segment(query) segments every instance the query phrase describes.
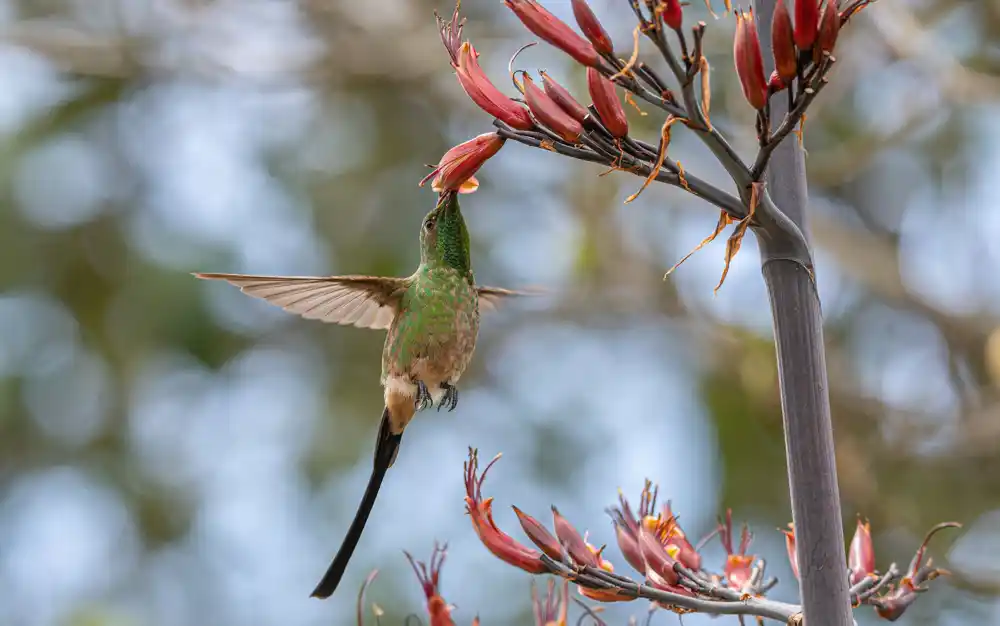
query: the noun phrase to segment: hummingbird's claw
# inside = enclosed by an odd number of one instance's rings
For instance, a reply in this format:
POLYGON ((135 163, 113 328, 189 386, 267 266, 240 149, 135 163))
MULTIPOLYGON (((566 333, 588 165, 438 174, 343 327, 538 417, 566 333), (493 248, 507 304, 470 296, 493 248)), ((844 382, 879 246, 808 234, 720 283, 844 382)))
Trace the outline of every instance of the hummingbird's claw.
POLYGON ((433 406, 433 400, 429 391, 426 385, 423 381, 417 381, 417 392, 415 402, 417 410, 423 410, 433 406))
POLYGON ((449 412, 453 411, 457 406, 459 393, 456 386, 446 383, 442 383, 441 388, 445 390, 445 394, 441 402, 438 407, 439 412, 444 405, 449 405, 449 412))

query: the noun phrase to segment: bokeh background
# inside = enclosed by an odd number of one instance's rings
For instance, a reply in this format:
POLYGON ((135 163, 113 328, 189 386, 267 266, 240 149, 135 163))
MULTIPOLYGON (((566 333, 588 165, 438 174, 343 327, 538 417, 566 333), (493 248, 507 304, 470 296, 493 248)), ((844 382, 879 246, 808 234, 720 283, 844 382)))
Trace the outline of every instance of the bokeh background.
MULTIPOLYGON (((511 142, 481 172, 482 189, 464 200, 479 282, 508 287, 543 285, 551 294, 488 315, 457 412, 427 414, 411 429, 340 593, 326 603, 307 598, 346 530, 368 474, 381 397, 378 381, 382 333, 304 321, 188 272, 409 274, 418 260, 417 229, 435 194, 415 184, 449 146, 490 129, 490 120, 464 97, 441 49, 431 11, 450 12, 450 2, 302 0, 2 0, 0 14, 0 620, 3 626, 338 625, 352 623, 356 591, 371 568, 381 572, 369 595, 393 625, 422 608, 420 592, 401 551, 426 559, 436 539, 451 544, 442 584, 459 623, 528 624, 529 576, 499 563, 478 544, 462 508, 462 463, 471 444, 487 459, 504 452, 488 483, 500 524, 519 537, 510 503, 544 518, 551 502, 599 543, 614 540, 605 509, 620 487, 635 500, 645 476, 659 482, 691 535, 705 534, 727 505, 756 530, 755 549, 782 580, 775 597, 795 598, 780 532, 790 518, 768 303, 750 237, 717 295, 724 240, 702 250, 665 282, 662 273, 713 228, 717 213, 677 189, 655 185, 629 206, 621 203, 642 181, 511 142)), ((925 530, 938 521, 958 519, 966 528, 937 537, 931 552, 955 574, 916 604, 900 624, 983 624, 1000 622, 1000 199, 1000 3, 992 0, 883 0, 861 15, 841 39, 834 79, 806 124, 812 220, 826 320, 831 392, 846 529, 860 512, 872 519, 880 566, 907 562, 925 530)), ((686 18, 709 20, 714 120, 749 159, 753 152, 752 119, 730 70, 732 18, 716 21, 695 1, 686 18)), ((466 0, 467 30, 496 84, 506 85, 507 58, 530 38, 499 0, 466 0)), ((543 69, 584 95, 583 71, 541 45, 520 56, 521 67, 543 69)), ((727 187, 727 180, 696 141, 678 131, 672 149, 687 169, 727 187)), ((593 1, 620 49, 630 47, 633 22, 625 2, 593 1)), ((629 112, 636 134, 654 138, 662 118, 629 112)), ((639 603, 608 609, 612 624, 646 612, 639 603)), ((551 1, 552 11, 571 20, 568 1, 551 1)), ((722 559, 717 541, 707 557, 722 559)))

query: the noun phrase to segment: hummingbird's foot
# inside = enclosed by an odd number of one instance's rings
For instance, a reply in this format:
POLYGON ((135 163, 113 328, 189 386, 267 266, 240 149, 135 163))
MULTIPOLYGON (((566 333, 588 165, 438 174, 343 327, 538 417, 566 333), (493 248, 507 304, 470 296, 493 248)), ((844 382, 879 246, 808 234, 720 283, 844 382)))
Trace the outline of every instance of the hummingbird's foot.
POLYGON ((457 387, 447 383, 443 383, 439 386, 446 392, 438 407, 439 412, 444 405, 449 405, 449 412, 454 410, 457 406, 459 393, 457 387))
POLYGON ((423 381, 416 381, 417 388, 417 392, 415 400, 416 410, 423 410, 433 406, 433 399, 426 385, 423 381))

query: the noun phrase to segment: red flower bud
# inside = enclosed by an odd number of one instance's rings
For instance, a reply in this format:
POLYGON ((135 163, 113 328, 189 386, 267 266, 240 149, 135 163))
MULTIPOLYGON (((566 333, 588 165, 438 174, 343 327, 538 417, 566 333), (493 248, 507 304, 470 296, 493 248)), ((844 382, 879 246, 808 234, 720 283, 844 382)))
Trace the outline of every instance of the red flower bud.
POLYGON ((625 137, 628 133, 628 125, 624 110, 618 97, 613 83, 602 75, 599 71, 592 67, 587 70, 588 87, 592 101, 597 111, 600 120, 612 135, 617 138, 625 137))
POLYGON ((682 6, 679 0, 666 0, 658 6, 656 10, 660 12, 664 23, 675 30, 679 30, 682 25, 682 6))
POLYGON ((490 82, 478 62, 478 54, 469 42, 464 42, 458 52, 458 63, 455 67, 458 79, 464 90, 475 103, 485 111, 516 129, 523 130, 528 130, 535 127, 527 111, 519 104, 506 96, 490 82))
POLYGON ((583 130, 582 125, 565 111, 552 99, 534 84, 533 80, 525 73, 524 78, 524 93, 529 109, 539 121, 569 143, 576 143, 583 130))
POLYGON ((759 110, 763 109, 767 101, 767 86, 764 73, 762 55, 751 9, 747 14, 740 12, 736 14, 737 22, 734 43, 734 57, 736 69, 744 96, 753 108, 759 110))
POLYGON ((875 572, 875 554, 870 529, 868 522, 862 523, 860 517, 857 521, 857 527, 849 548, 848 565, 850 572, 850 583, 854 585, 875 572))
POLYGON ((795 13, 794 28, 794 40, 797 47, 802 51, 810 49, 816 39, 819 22, 819 6, 820 0, 795 0, 794 13, 795 13))
POLYGON ((578 102, 567 90, 552 79, 543 71, 539 71, 542 78, 545 93, 567 113, 581 124, 590 112, 578 102))
POLYGON ((827 0, 824 5, 823 15, 820 20, 814 53, 814 61, 819 62, 823 53, 833 53, 839 32, 840 24, 840 20, 835 0, 827 0))
POLYGON ((524 25, 533 33, 550 44, 560 49, 585 66, 594 66, 600 58, 594 46, 575 32, 565 23, 549 12, 534 0, 504 0, 507 7, 511 9, 524 25))
POLYGON ((539 522, 534 518, 522 512, 518 507, 514 506, 513 508, 524 531, 531 541, 548 556, 557 561, 562 561, 562 549, 557 539, 539 522))
POLYGON ((887 621, 893 622, 899 619, 910 605, 916 600, 918 594, 910 587, 902 584, 882 598, 875 598, 871 600, 876 612, 879 616, 887 621))
POLYGON ((599 561, 596 555, 590 549, 581 535, 564 517, 560 515, 556 507, 552 506, 554 525, 555 531, 559 541, 571 558, 579 565, 598 567, 599 561))
POLYGON ((645 568, 643 562, 642 555, 635 537, 629 533, 627 529, 616 523, 615 525, 616 537, 620 550, 627 563, 637 571, 644 572, 645 568))
POLYGON ((771 75, 768 81, 768 87, 772 92, 776 93, 781 91, 787 88, 787 84, 781 79, 776 70, 772 71, 771 75))
POLYGON ((792 24, 791 17, 783 0, 777 0, 772 21, 772 50, 775 62, 777 75, 785 81, 789 81, 795 77, 797 72, 797 62, 794 38, 792 32, 792 24))
POLYGON ((799 570, 797 561, 796 544, 793 524, 789 522, 789 530, 782 530, 785 536, 786 542, 786 548, 787 554, 792 571, 795 578, 799 579, 799 570))
POLYGON ((604 54, 611 54, 613 51, 613 45, 610 37, 603 27, 590 7, 585 0, 572 0, 572 4, 575 18, 582 31, 586 37, 593 45, 597 52, 604 54))
POLYGON ((462 193, 471 193, 478 189, 479 183, 473 175, 487 160, 498 152, 505 142, 496 132, 482 134, 450 149, 442 157, 437 167, 418 184, 422 186, 433 177, 432 189, 438 192, 456 190, 462 193))

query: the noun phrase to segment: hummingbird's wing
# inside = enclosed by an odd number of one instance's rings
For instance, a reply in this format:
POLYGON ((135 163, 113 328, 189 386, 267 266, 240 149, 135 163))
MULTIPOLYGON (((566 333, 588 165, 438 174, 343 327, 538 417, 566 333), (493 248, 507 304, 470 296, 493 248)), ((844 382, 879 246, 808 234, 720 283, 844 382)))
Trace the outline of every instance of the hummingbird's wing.
POLYGON ((512 297, 536 296, 545 293, 541 290, 527 290, 519 291, 511 290, 495 287, 479 287, 477 288, 481 311, 491 311, 496 310, 500 304, 505 298, 512 297))
POLYGON ((396 313, 406 279, 364 276, 309 277, 266 276, 214 273, 194 273, 196 277, 204 279, 225 280, 247 294, 264 300, 307 319, 373 329, 388 329, 396 313))

